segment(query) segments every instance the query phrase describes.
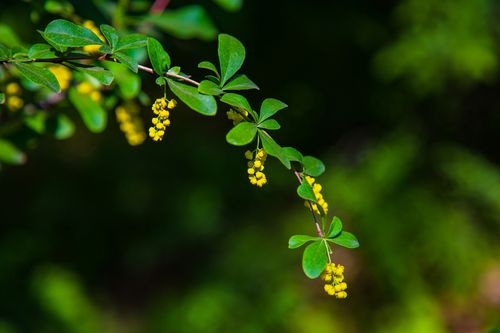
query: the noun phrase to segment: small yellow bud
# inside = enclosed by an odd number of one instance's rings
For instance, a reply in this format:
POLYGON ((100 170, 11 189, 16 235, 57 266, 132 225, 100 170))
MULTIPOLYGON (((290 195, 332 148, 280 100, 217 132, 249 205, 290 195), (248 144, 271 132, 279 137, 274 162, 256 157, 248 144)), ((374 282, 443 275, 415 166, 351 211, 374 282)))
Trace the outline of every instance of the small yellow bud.
POLYGON ((247 172, 249 175, 253 175, 255 172, 256 171, 252 168, 248 168, 247 171, 247 172))
POLYGON ((254 159, 253 158, 253 153, 250 151, 248 149, 245 153, 245 157, 250 160, 254 159))
POLYGON ((176 105, 177 104, 175 100, 173 99, 169 101, 167 106, 169 109, 173 109, 176 105))
POLYGON ((21 87, 15 82, 10 82, 12 83, 7 84, 5 92, 8 94, 6 95, 16 95, 20 93, 21 91, 21 87))

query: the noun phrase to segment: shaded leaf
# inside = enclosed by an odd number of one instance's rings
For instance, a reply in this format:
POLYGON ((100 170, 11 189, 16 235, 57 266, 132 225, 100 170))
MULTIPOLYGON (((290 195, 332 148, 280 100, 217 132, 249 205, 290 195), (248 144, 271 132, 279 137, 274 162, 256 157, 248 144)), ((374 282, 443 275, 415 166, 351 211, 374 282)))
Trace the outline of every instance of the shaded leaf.
POLYGON ((93 77, 102 84, 105 85, 109 85, 113 82, 114 76, 112 72, 105 69, 101 67, 90 67, 76 66, 72 66, 79 71, 89 75, 93 77))
POLYGON ((222 102, 240 110, 246 111, 250 114, 251 114, 255 121, 257 119, 257 115, 256 114, 252 109, 250 105, 245 97, 241 95, 232 93, 227 93, 222 96, 221 101, 222 102))
POLYGON ((196 5, 190 5, 175 9, 170 9, 159 15, 150 15, 143 18, 144 21, 149 22, 166 32, 178 38, 182 39, 199 38, 207 41, 212 40, 216 37, 217 31, 210 17, 202 6, 196 5))
POLYGON ((48 24, 44 32, 44 36, 61 47, 80 47, 88 45, 105 45, 91 30, 63 19, 56 19, 48 24))
POLYGON ((69 138, 74 134, 75 130, 75 126, 71 119, 64 114, 59 114, 56 118, 56 126, 55 130, 54 135, 56 139, 63 140, 69 138))
POLYGON ((113 51, 114 51, 118 42, 119 38, 119 37, 114 27, 111 26, 106 24, 100 24, 100 29, 102 33, 110 45, 113 51))
POLYGON ((135 59, 124 53, 120 52, 117 52, 113 54, 114 59, 115 58, 129 68, 132 72, 137 73, 138 71, 138 63, 135 59))
POLYGON ((163 75, 170 66, 170 57, 167 52, 163 48, 160 42, 153 38, 149 37, 147 40, 147 49, 150 61, 152 65, 155 72, 159 75, 163 75))
POLYGON ((325 245, 324 241, 316 241, 313 243, 308 245, 304 250, 302 264, 303 270, 306 276, 312 279, 319 277, 325 268, 328 261, 327 253, 327 249, 325 245))
POLYGON ((60 87, 58 81, 54 75, 51 71, 45 68, 34 65, 36 64, 15 62, 13 64, 25 78, 35 83, 46 87, 55 92, 60 92, 60 87))
POLYGON ((215 4, 216 3, 223 8, 228 11, 232 11, 232 12, 240 10, 243 4, 243 0, 214 0, 215 4))
POLYGON ((31 59, 48 59, 57 57, 56 53, 54 51, 50 45, 42 43, 38 43, 31 46, 28 51, 28 57, 31 59))
POLYGON ((100 103, 95 101, 88 95, 82 94, 76 90, 73 86, 69 91, 69 99, 78 111, 84 123, 89 130, 94 133, 99 133, 103 131, 106 127, 107 123, 107 114, 105 110, 101 107, 100 103))
POLYGON ((212 116, 216 114, 217 110, 217 105, 215 100, 213 96, 206 95, 200 94, 196 88, 170 79, 167 79, 168 84, 171 91, 190 108, 204 115, 208 116, 212 116))
POLYGON ((266 98, 261 105, 260 112, 259 122, 261 122, 270 117, 282 109, 286 108, 288 105, 276 99, 272 98, 266 98))
POLYGON ((264 131, 259 129, 258 131, 260 139, 261 139, 264 150, 270 155, 275 157, 279 159, 282 164, 288 169, 290 169, 291 165, 289 160, 284 153, 282 149, 274 140, 269 134, 264 131))
POLYGON ((134 98, 138 95, 141 90, 141 81, 140 76, 136 75, 129 70, 124 64, 113 62, 104 62, 103 65, 107 68, 113 72, 115 81, 123 98, 128 99, 134 98))
MULTIPOLYGON (((115 52, 116 51, 121 51, 130 49, 134 49, 143 47, 147 45, 147 39, 144 35, 138 34, 130 34, 120 38, 116 46, 115 52)), ((170 61, 169 59, 168 66, 170 66, 170 61)))
POLYGON ((330 223, 329 229, 327 233, 327 238, 332 238, 338 236, 342 230, 342 223, 340 219, 339 218, 335 216, 332 220, 331 225, 330 223))
POLYGON ((203 80, 198 87, 198 91, 201 93, 208 95, 219 95, 224 92, 219 88, 219 86, 218 85, 211 81, 207 80, 203 80))
POLYGON ((298 150, 292 147, 283 147, 282 149, 286 157, 291 161, 293 161, 302 162, 303 156, 298 150))
POLYGON ((242 43, 236 38, 226 34, 220 34, 219 36, 218 53, 220 65, 221 73, 221 86, 224 86, 227 81, 240 69, 244 61, 245 57, 245 49, 242 43))
POLYGON ((275 120, 273 119, 268 119, 258 125, 259 128, 271 130, 277 130, 281 128, 280 124, 275 120))
POLYGON ((314 157, 310 156, 305 156, 302 161, 303 165, 303 172, 308 175, 315 177, 319 176, 324 173, 325 169, 325 166, 322 161, 314 157))
POLYGON ((330 240, 334 243, 347 248, 355 248, 359 247, 359 243, 356 237, 351 233, 344 231, 342 231, 338 236, 330 240))
POLYGON ((218 76, 216 77, 220 77, 220 75, 215 65, 212 63, 208 61, 203 61, 198 64, 198 68, 206 69, 211 71, 215 73, 218 76))
POLYGON ((244 90, 255 89, 259 90, 258 86, 245 75, 244 74, 241 74, 237 75, 224 85, 223 90, 244 90))
POLYGON ((320 238, 307 235, 295 235, 291 236, 288 242, 288 246, 290 249, 294 249, 299 247, 310 241, 313 241, 320 240, 320 238))
POLYGON ((232 145, 241 146, 248 144, 253 141, 257 133, 257 129, 254 123, 246 122, 241 122, 234 127, 227 133, 226 137, 226 141, 232 145))
POLYGON ((10 58, 11 54, 11 50, 4 45, 0 43, 0 60, 6 60, 10 58))
POLYGON ((4 139, 0 139, 0 161, 8 164, 18 165, 23 164, 27 161, 26 155, 10 142, 4 139))

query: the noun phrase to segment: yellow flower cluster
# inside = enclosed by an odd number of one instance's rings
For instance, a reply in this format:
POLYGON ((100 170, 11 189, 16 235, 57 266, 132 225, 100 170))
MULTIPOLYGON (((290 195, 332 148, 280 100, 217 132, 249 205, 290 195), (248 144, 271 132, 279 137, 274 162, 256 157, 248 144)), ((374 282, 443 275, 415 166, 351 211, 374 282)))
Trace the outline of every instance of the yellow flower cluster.
MULTIPOLYGON (((98 28, 93 21, 89 20, 87 20, 83 22, 83 26, 88 29, 90 30, 96 35, 104 42, 105 42, 105 38, 104 37, 98 28)), ((88 45, 83 47, 83 51, 84 51, 91 54, 99 53, 99 51, 101 47, 101 45, 88 45)))
MULTIPOLYGON (((311 203, 312 208, 315 213, 319 215, 321 215, 321 213, 318 207, 318 205, 320 205, 325 215, 328 213, 328 204, 324 199, 322 194, 321 193, 322 187, 319 183, 315 182, 315 178, 308 176, 304 177, 308 183, 312 186, 313 191, 316 198, 317 204, 315 203, 311 203)), ((305 206, 309 208, 310 209, 309 203, 306 200, 305 205, 305 206)))
POLYGON ((347 289, 347 285, 344 281, 344 266, 340 265, 341 264, 336 265, 333 263, 328 263, 324 271, 321 276, 321 279, 325 282, 324 289, 327 294, 333 296, 337 298, 342 299, 347 297, 347 293, 345 290, 347 289))
POLYGON ((89 82, 85 81, 80 83, 76 86, 78 92, 79 92, 84 95, 89 95, 91 99, 95 101, 95 102, 99 102, 102 98, 102 96, 99 90, 93 85, 89 82))
POLYGON ((6 96, 6 104, 9 110, 14 112, 20 109, 24 106, 24 102, 22 98, 18 96, 20 96, 22 92, 22 91, 21 87, 16 82, 12 82, 8 84, 7 85, 5 90, 6 96))
POLYGON ((233 125, 237 125, 239 123, 244 119, 242 115, 243 114, 246 116, 248 116, 248 112, 243 110, 241 113, 235 111, 231 109, 226 113, 228 118, 228 119, 233 121, 233 125))
POLYGON ((259 187, 261 187, 267 183, 266 175, 262 172, 264 169, 264 163, 267 157, 267 153, 262 149, 258 149, 255 154, 255 157, 253 152, 249 151, 245 151, 245 157, 249 160, 248 167, 247 171, 250 183, 259 187))
POLYGON ((72 77, 72 72, 66 66, 54 64, 54 65, 49 66, 48 68, 54 75, 58 81, 60 86, 61 90, 65 90, 69 87, 72 77))
POLYGON ((123 131, 128 142, 132 146, 134 146, 142 144, 146 138, 146 133, 144 132, 143 125, 142 121, 138 115, 140 109, 134 104, 127 105, 122 105, 118 106, 115 110, 116 118, 119 123, 121 131, 123 131))
POLYGON ((164 98, 157 99, 152 106, 153 113, 157 116, 152 119, 153 126, 149 128, 149 136, 155 141, 161 141, 165 133, 166 128, 171 124, 169 118, 170 112, 166 109, 172 109, 176 106, 176 102, 174 99, 168 100, 164 98))

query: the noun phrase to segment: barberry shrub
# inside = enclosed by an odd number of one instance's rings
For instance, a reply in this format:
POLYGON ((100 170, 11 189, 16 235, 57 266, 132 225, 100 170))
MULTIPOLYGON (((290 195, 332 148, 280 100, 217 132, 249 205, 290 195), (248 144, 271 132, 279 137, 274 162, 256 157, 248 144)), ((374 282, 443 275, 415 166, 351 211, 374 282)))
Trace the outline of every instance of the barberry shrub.
MULTIPOLYGON (((180 66, 173 64, 169 54, 157 39, 136 33, 129 34, 104 23, 97 27, 94 22, 73 16, 73 20, 57 19, 50 22, 40 34, 44 41, 27 47, 0 45, 1 74, 0 79, 0 116, 7 121, 20 121, 38 133, 45 131, 45 124, 51 121, 54 137, 60 139, 69 138, 76 129, 60 105, 70 102, 78 112, 89 131, 99 133, 106 129, 108 112, 114 110, 117 121, 129 144, 136 147, 149 138, 158 143, 168 137, 168 128, 171 124, 170 113, 174 111, 178 100, 191 109, 205 116, 214 116, 221 107, 233 125, 226 136, 226 141, 233 146, 251 146, 243 153, 247 161, 246 170, 250 184, 261 188, 269 182, 264 170, 266 159, 270 156, 276 158, 298 180, 297 194, 311 213, 316 235, 293 235, 289 240, 288 248, 295 249, 307 244, 303 252, 302 267, 306 276, 312 279, 322 277, 326 294, 341 298, 347 297, 344 266, 332 262, 334 246, 353 248, 360 246, 355 236, 343 230, 341 220, 337 217, 329 218, 329 206, 322 194, 322 187, 316 179, 326 170, 323 162, 315 157, 304 155, 294 147, 283 147, 273 139, 272 133, 281 127, 274 115, 288 106, 283 102, 273 98, 264 98, 258 109, 251 106, 242 93, 259 87, 246 75, 239 72, 246 57, 245 47, 239 40, 227 34, 218 35, 218 65, 202 60, 198 65, 199 69, 207 72, 200 82, 183 72, 180 66), (148 99, 137 91, 140 81, 139 71, 147 72, 160 88, 148 116, 150 124, 146 132, 137 99, 148 99), (137 55, 142 52, 148 56, 150 66, 140 64, 137 55)), ((8 140, 8 135, 0 133, 0 162, 18 164, 25 162, 25 154, 8 140)))

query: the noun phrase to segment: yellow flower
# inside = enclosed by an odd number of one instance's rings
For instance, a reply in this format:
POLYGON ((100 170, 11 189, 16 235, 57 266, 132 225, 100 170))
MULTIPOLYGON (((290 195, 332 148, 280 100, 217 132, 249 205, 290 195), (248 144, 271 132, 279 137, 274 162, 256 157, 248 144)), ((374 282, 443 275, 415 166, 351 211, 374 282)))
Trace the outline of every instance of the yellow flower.
POLYGON ((245 151, 245 157, 250 160, 247 164, 248 167, 247 172, 249 176, 249 180, 251 184, 260 187, 264 186, 267 182, 266 175, 262 172, 264 168, 264 163, 267 157, 267 153, 262 149, 258 149, 256 153, 254 159, 254 153, 250 151, 245 151))
POLYGON ((99 102, 102 98, 101 92, 94 86, 89 82, 85 81, 80 83, 76 86, 77 91, 82 94, 85 95, 89 95, 90 98, 96 102, 99 102))
POLYGON ((336 265, 333 263, 328 263, 323 272, 321 278, 325 283, 324 288, 325 292, 329 295, 334 296, 339 299, 347 298, 347 292, 345 291, 347 288, 347 283, 343 282, 344 278, 343 271, 344 273, 344 266, 340 265, 336 265))
POLYGON ((239 123, 244 120, 244 117, 242 115, 242 113, 245 117, 248 116, 248 112, 246 111, 244 111, 238 112, 231 109, 226 113, 228 118, 228 119, 233 121, 233 125, 235 125, 239 123))
POLYGON ((6 85, 6 89, 5 91, 7 95, 19 95, 21 92, 21 87, 16 82, 12 82, 6 85))
MULTIPOLYGON (((319 210, 318 205, 321 207, 324 214, 325 216, 328 212, 328 204, 324 199, 322 193, 321 195, 322 187, 320 184, 315 182, 315 178, 306 175, 305 177, 304 177, 308 184, 312 186, 313 191, 316 198, 317 204, 316 203, 312 203, 311 205, 314 212, 319 215, 322 215, 321 211, 319 210)), ((307 200, 305 203, 306 207, 310 208, 309 203, 308 205, 307 200)))
POLYGON ((153 126, 149 128, 149 137, 155 141, 161 141, 165 133, 166 128, 171 124, 169 119, 170 113, 166 108, 173 109, 176 105, 176 101, 172 99, 173 100, 167 100, 164 98, 160 98, 155 100, 154 104, 152 106, 152 110, 155 116, 152 120, 153 126))
POLYGON ((138 114, 140 110, 137 105, 132 103, 127 104, 118 106, 115 110, 117 120, 120 124, 120 128, 124 133, 128 143, 133 146, 135 146, 143 143, 146 138, 146 134, 144 131, 143 124, 138 114))
POLYGON ((24 106, 24 101, 20 97, 14 96, 8 96, 7 99, 6 103, 8 108, 11 110, 9 111, 16 111, 20 109, 24 106))

